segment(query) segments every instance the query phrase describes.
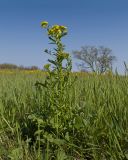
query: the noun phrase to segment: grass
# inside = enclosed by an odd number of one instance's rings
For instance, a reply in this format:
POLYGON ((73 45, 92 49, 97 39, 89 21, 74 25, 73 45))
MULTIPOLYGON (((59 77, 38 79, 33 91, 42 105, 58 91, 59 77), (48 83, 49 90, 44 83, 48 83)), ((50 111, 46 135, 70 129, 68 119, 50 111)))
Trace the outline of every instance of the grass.
POLYGON ((44 82, 45 78, 44 74, 41 72, 29 73, 12 71, 12 74, 0 73, 0 160, 34 160, 49 159, 62 160, 66 159, 71 160, 79 159, 96 160, 128 160, 128 99, 127 101, 128 93, 128 78, 122 76, 104 75, 78 74, 78 78, 76 82, 65 95, 68 99, 59 115, 57 112, 58 119, 52 114, 54 110, 51 110, 49 114, 50 118, 49 123, 44 122, 42 116, 46 114, 42 112, 45 104, 44 101, 44 90, 37 89, 35 85, 36 81, 44 82))

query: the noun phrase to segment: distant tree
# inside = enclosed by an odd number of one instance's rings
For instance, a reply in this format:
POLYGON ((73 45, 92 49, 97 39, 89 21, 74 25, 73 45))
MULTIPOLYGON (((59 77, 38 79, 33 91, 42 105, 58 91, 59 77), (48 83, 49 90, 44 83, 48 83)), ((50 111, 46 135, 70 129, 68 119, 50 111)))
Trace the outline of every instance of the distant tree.
POLYGON ((102 47, 89 46, 85 46, 80 48, 82 49, 79 51, 74 51, 72 52, 75 57, 76 58, 82 61, 83 62, 79 64, 79 68, 80 66, 81 70, 90 71, 98 73, 104 73, 110 70, 112 71, 112 67, 113 63, 116 59, 116 57, 112 55, 112 50, 108 48, 101 46, 102 47))

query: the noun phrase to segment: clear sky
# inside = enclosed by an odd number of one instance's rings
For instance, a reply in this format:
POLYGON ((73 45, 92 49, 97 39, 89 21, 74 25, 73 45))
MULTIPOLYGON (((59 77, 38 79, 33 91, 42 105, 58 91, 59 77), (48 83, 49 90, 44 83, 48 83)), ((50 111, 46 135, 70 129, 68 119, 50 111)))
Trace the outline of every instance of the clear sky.
MULTIPOLYGON (((48 57, 43 51, 44 49, 49 47, 48 42, 49 42, 46 34, 44 30, 40 26, 40 22, 44 20, 48 21, 51 25, 56 24, 64 25, 68 27, 68 36, 64 38, 64 42, 66 46, 66 49, 69 53, 73 50, 79 50, 81 46, 88 45, 103 46, 111 48, 113 50, 113 54, 117 57, 117 61, 115 64, 119 71, 123 71, 123 63, 124 59, 128 64, 128 0, 0 0, 0 63, 13 63, 19 65, 23 65, 27 66, 36 65, 41 68, 45 63, 48 57)), ((73 69, 76 70, 75 64, 78 60, 73 60, 73 69)))

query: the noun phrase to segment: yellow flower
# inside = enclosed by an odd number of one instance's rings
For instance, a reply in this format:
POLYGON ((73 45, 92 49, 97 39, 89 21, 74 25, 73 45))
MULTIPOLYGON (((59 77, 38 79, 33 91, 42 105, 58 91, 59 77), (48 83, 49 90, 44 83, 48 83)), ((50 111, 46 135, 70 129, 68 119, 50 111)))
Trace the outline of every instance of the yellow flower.
POLYGON ((67 29, 68 28, 64 26, 60 26, 60 28, 62 31, 66 31, 67 29))
POLYGON ((48 35, 53 35, 54 31, 52 27, 51 29, 48 30, 48 35))
POLYGON ((41 25, 44 29, 45 28, 48 26, 48 22, 47 21, 43 21, 42 23, 41 21, 41 25))
POLYGON ((55 28, 54 31, 55 34, 61 34, 62 33, 60 29, 55 28))
POLYGON ((58 25, 54 25, 52 28, 56 29, 60 29, 60 26, 58 25))

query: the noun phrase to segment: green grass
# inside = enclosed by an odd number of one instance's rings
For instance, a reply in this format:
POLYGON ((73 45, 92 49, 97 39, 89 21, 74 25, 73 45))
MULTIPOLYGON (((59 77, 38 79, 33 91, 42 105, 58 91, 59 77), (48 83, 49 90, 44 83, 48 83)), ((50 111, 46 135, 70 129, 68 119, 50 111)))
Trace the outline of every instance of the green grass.
POLYGON ((52 113, 47 112, 51 119, 50 124, 44 122, 42 117, 47 116, 43 111, 46 98, 44 100, 44 88, 40 89, 35 87, 35 83, 38 79, 41 83, 45 80, 44 75, 40 73, 30 74, 26 74, 22 72, 15 72, 12 74, 0 74, 0 160, 39 160, 43 159, 68 160, 73 160, 77 159, 84 160, 128 160, 128 77, 105 75, 107 76, 93 75, 84 75, 86 76, 79 75, 77 80, 71 88, 65 95, 67 102, 65 102, 64 106, 58 115, 57 121, 52 113))

